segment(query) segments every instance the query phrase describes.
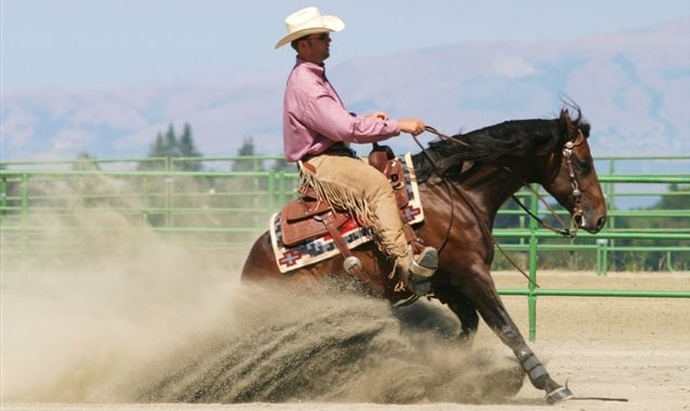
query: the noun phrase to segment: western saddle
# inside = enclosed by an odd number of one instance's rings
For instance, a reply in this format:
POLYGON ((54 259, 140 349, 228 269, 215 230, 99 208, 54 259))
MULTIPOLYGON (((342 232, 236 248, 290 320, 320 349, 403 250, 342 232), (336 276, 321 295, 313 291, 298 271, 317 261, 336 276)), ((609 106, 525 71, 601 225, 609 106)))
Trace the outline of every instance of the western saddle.
MULTIPOLYGON (((337 208, 318 198, 314 190, 310 187, 302 187, 299 192, 300 196, 288 202, 282 210, 280 220, 283 244, 287 247, 293 246, 305 241, 323 236, 330 235, 338 249, 345 259, 344 268, 362 281, 361 264, 351 253, 339 230, 344 224, 354 218, 346 210, 337 208)), ((409 201, 408 194, 405 186, 404 171, 402 164, 394 155, 390 147, 374 143, 373 148, 368 157, 369 164, 382 172, 390 182, 397 200, 398 205, 401 210, 405 208, 409 201)), ((417 250, 421 248, 421 244, 416 237, 411 227, 405 223, 405 233, 409 243, 417 250)))

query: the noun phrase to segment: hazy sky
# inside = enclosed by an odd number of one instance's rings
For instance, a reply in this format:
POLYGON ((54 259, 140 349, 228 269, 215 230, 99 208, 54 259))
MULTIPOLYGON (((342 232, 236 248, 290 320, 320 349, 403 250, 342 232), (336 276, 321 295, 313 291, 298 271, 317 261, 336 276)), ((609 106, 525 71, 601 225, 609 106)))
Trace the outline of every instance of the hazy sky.
POLYGON ((343 19, 347 27, 343 32, 333 36, 331 63, 355 57, 366 57, 462 42, 480 42, 508 40, 564 39, 649 25, 690 15, 690 0, 629 1, 613 0, 549 1, 545 0, 395 0, 351 1, 337 0, 310 1, 280 0, 265 1, 209 0, 0 0, 2 19, 2 82, 6 90, 29 87, 109 86, 126 83, 186 80, 210 75, 227 77, 229 81, 237 81, 237 72, 287 70, 291 67, 293 54, 289 46, 274 51, 275 42, 285 33, 284 18, 293 11, 314 4, 325 14, 334 14, 343 19))

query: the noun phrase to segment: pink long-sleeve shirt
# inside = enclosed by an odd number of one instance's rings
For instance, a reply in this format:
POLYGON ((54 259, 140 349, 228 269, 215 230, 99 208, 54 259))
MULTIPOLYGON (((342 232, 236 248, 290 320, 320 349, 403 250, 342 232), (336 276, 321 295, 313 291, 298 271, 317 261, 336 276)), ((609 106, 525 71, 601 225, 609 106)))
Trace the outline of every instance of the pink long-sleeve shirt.
POLYGON ((371 143, 381 141, 400 134, 398 122, 394 120, 383 120, 357 116, 348 112, 335 90, 326 78, 324 66, 309 62, 297 57, 297 61, 289 76, 284 97, 283 130, 285 160, 295 162, 307 155, 319 154, 336 142, 353 143, 371 143))

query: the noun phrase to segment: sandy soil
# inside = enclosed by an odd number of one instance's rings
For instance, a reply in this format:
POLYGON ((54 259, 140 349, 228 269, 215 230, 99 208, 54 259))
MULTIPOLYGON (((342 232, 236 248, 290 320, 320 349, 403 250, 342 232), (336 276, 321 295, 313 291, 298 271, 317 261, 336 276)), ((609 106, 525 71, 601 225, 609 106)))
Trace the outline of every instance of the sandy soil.
MULTIPOLYGON (((532 346, 557 381, 567 381, 577 399, 554 405, 552 409, 597 411, 612 410, 638 411, 690 410, 690 299, 573 297, 540 297, 538 301, 537 340, 532 346)), ((456 410, 540 410, 548 407, 542 399, 542 393, 526 383, 515 397, 487 404, 464 404, 451 401, 424 401, 414 404, 376 404, 365 400, 283 402, 279 403, 257 402, 242 404, 123 403, 112 400, 112 396, 84 395, 92 380, 103 378, 83 365, 85 353, 77 354, 64 347, 50 354, 42 353, 40 365, 25 361, 23 372, 12 359, 28 358, 11 337, 22 323, 13 321, 12 315, 5 312, 3 327, 3 410, 81 410, 149 411, 154 410, 230 410, 237 411, 328 410, 332 411, 393 410, 447 411, 456 410), (81 387, 81 394, 72 396, 56 393, 32 398, 31 389, 43 389, 66 374, 53 374, 46 367, 65 367, 80 363, 84 375, 72 381, 81 387), (14 378, 22 380, 23 384, 11 383, 14 378), (43 369, 41 377, 31 373, 43 369)), ((541 272, 538 279, 542 288, 669 290, 690 291, 690 273, 611 273, 603 278, 591 273, 577 273, 541 272)), ((505 300, 514 318, 523 331, 527 332, 527 303, 525 298, 506 296, 505 300)), ((114 357, 128 358, 110 345, 107 355, 92 353, 86 361, 92 366, 113 367, 114 357)), ((524 287, 524 279, 515 274, 497 273, 495 277, 499 288, 524 287)), ((22 305, 23 312, 24 326, 28 326, 45 307, 34 305, 22 305)), ((482 326, 474 345, 496 346, 496 338, 482 326)), ((139 359, 156 356, 161 346, 160 342, 141 348, 139 359)), ((15 307, 12 293, 6 293, 5 308, 15 307)), ((77 311, 70 313, 63 305, 61 315, 78 317, 77 311)), ((34 342, 24 340, 25 348, 35 348, 34 342)), ((73 344, 72 348, 90 350, 89 346, 73 344)), ((210 316, 216 307, 206 307, 210 316)), ((92 333, 98 329, 84 330, 92 333)), ((209 326, 218 325, 212 321, 209 326)))

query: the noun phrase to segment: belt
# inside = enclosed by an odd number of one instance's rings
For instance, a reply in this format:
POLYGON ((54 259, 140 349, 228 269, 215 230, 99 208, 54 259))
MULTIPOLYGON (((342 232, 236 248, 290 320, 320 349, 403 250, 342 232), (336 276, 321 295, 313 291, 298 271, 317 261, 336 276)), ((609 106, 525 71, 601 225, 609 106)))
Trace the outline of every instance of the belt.
POLYGON ((335 142, 323 151, 321 153, 313 154, 307 154, 303 156, 302 161, 307 161, 312 158, 316 157, 323 154, 337 156, 345 156, 355 158, 357 157, 356 152, 343 142, 335 142))

